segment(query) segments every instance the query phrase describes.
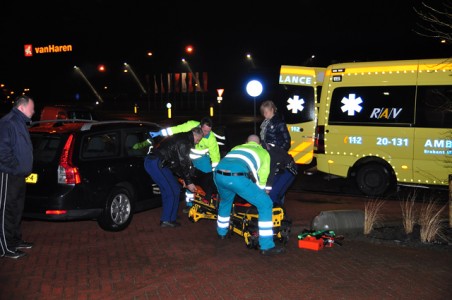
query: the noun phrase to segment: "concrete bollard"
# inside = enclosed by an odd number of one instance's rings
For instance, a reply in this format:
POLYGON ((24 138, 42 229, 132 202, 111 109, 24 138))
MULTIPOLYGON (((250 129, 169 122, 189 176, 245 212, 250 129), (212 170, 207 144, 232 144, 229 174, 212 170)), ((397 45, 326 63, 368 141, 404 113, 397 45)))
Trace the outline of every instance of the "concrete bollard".
POLYGON ((334 210, 330 211, 323 211, 312 220, 311 229, 316 231, 323 230, 331 230, 335 232, 335 234, 341 234, 341 235, 349 233, 354 234, 363 233, 364 229, 364 210, 334 210))

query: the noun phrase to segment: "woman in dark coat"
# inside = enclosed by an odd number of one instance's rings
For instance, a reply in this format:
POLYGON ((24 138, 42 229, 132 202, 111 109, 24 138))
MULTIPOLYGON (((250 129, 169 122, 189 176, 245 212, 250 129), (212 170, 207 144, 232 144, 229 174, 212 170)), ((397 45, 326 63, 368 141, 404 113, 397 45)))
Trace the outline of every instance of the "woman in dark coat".
POLYGON ((288 151, 291 145, 291 139, 287 125, 277 114, 277 109, 273 101, 267 100, 262 103, 260 107, 261 113, 265 118, 260 127, 260 134, 262 146, 267 149, 270 154, 271 160, 271 173, 267 182, 272 188, 269 193, 269 195, 275 206, 282 206, 284 203, 285 194, 290 185, 292 184, 297 174, 297 166, 288 151))
POLYGON ((277 109, 275 105, 272 100, 267 100, 262 103, 260 107, 261 113, 265 118, 260 127, 260 136, 263 147, 269 149, 268 146, 277 146, 287 151, 288 151, 291 145, 291 138, 286 123, 281 119, 277 113, 277 109))

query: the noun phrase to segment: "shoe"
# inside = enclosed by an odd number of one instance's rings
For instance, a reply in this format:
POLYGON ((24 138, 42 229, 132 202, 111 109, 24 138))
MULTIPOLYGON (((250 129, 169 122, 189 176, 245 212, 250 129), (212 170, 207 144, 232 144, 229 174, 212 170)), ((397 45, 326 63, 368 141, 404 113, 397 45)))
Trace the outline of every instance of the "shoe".
POLYGON ((181 226, 182 225, 178 222, 174 221, 173 222, 167 221, 160 221, 160 226, 164 228, 172 228, 181 226))
POLYGON ((191 207, 186 207, 181 211, 184 213, 188 213, 190 211, 191 207))
POLYGON ((285 252, 285 248, 281 247, 276 247, 275 245, 275 247, 268 249, 264 250, 260 250, 260 254, 268 256, 273 255, 281 254, 285 252))
POLYGON ((17 250, 13 252, 8 252, 3 255, 3 257, 11 258, 13 259, 17 259, 19 258, 27 255, 26 253, 20 250, 17 250))
POLYGON ((15 248, 16 250, 21 249, 31 249, 33 247, 33 243, 31 242, 21 241, 15 248))
POLYGON ((225 240, 227 236, 228 235, 219 235, 218 233, 218 238, 221 240, 225 240))

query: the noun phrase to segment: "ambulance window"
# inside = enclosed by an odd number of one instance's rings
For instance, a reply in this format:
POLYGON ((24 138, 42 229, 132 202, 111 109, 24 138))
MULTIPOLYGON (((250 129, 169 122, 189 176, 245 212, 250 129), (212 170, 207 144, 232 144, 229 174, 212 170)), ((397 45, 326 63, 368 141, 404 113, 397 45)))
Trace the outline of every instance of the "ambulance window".
POLYGON ((417 95, 416 118, 416 126, 420 127, 441 128, 452 128, 452 86, 419 86, 417 95))
POLYGON ((295 124, 312 121, 315 119, 315 110, 314 87, 310 86, 300 86, 284 85, 279 94, 277 101, 275 103, 281 116, 287 124, 295 124))
POLYGON ((345 124, 349 123, 365 125, 411 126, 414 122, 414 116, 415 86, 374 86, 370 87, 340 87, 333 90, 329 118, 329 124, 345 124))

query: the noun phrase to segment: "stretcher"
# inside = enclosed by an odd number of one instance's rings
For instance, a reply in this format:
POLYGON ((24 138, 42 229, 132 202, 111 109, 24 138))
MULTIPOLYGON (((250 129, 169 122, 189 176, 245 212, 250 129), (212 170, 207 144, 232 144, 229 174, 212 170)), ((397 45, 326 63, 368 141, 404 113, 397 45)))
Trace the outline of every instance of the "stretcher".
MULTIPOLYGON (((258 216, 257 208, 239 197, 237 197, 233 204, 231 214, 230 225, 228 233, 229 237, 233 233, 243 237, 248 248, 252 249, 257 248, 259 244, 258 241, 259 234, 258 225, 258 216)), ((188 213, 189 220, 193 222, 197 222, 202 219, 216 220, 218 211, 219 199, 218 194, 213 193, 211 201, 209 201, 204 198, 205 194, 203 190, 197 185, 197 191, 194 196, 193 205, 188 213)), ((274 238, 284 244, 286 244, 289 239, 292 221, 286 218, 283 208, 274 206, 272 216, 274 238)))
MULTIPOLYGON (((259 216, 256 207, 240 199, 234 202, 232 210, 229 230, 228 234, 235 233, 243 237, 248 248, 253 249, 257 249, 259 245, 258 239, 259 237, 258 218, 259 216)), ((287 219, 285 215, 283 207, 273 207, 272 211, 273 233, 274 240, 285 244, 288 242, 292 224, 291 220, 287 219)))
POLYGON ((219 203, 218 194, 213 193, 210 200, 205 199, 205 192, 201 187, 197 186, 197 191, 194 196, 193 204, 188 213, 189 220, 193 222, 197 222, 201 219, 205 219, 216 220, 217 218, 218 205, 219 203))

